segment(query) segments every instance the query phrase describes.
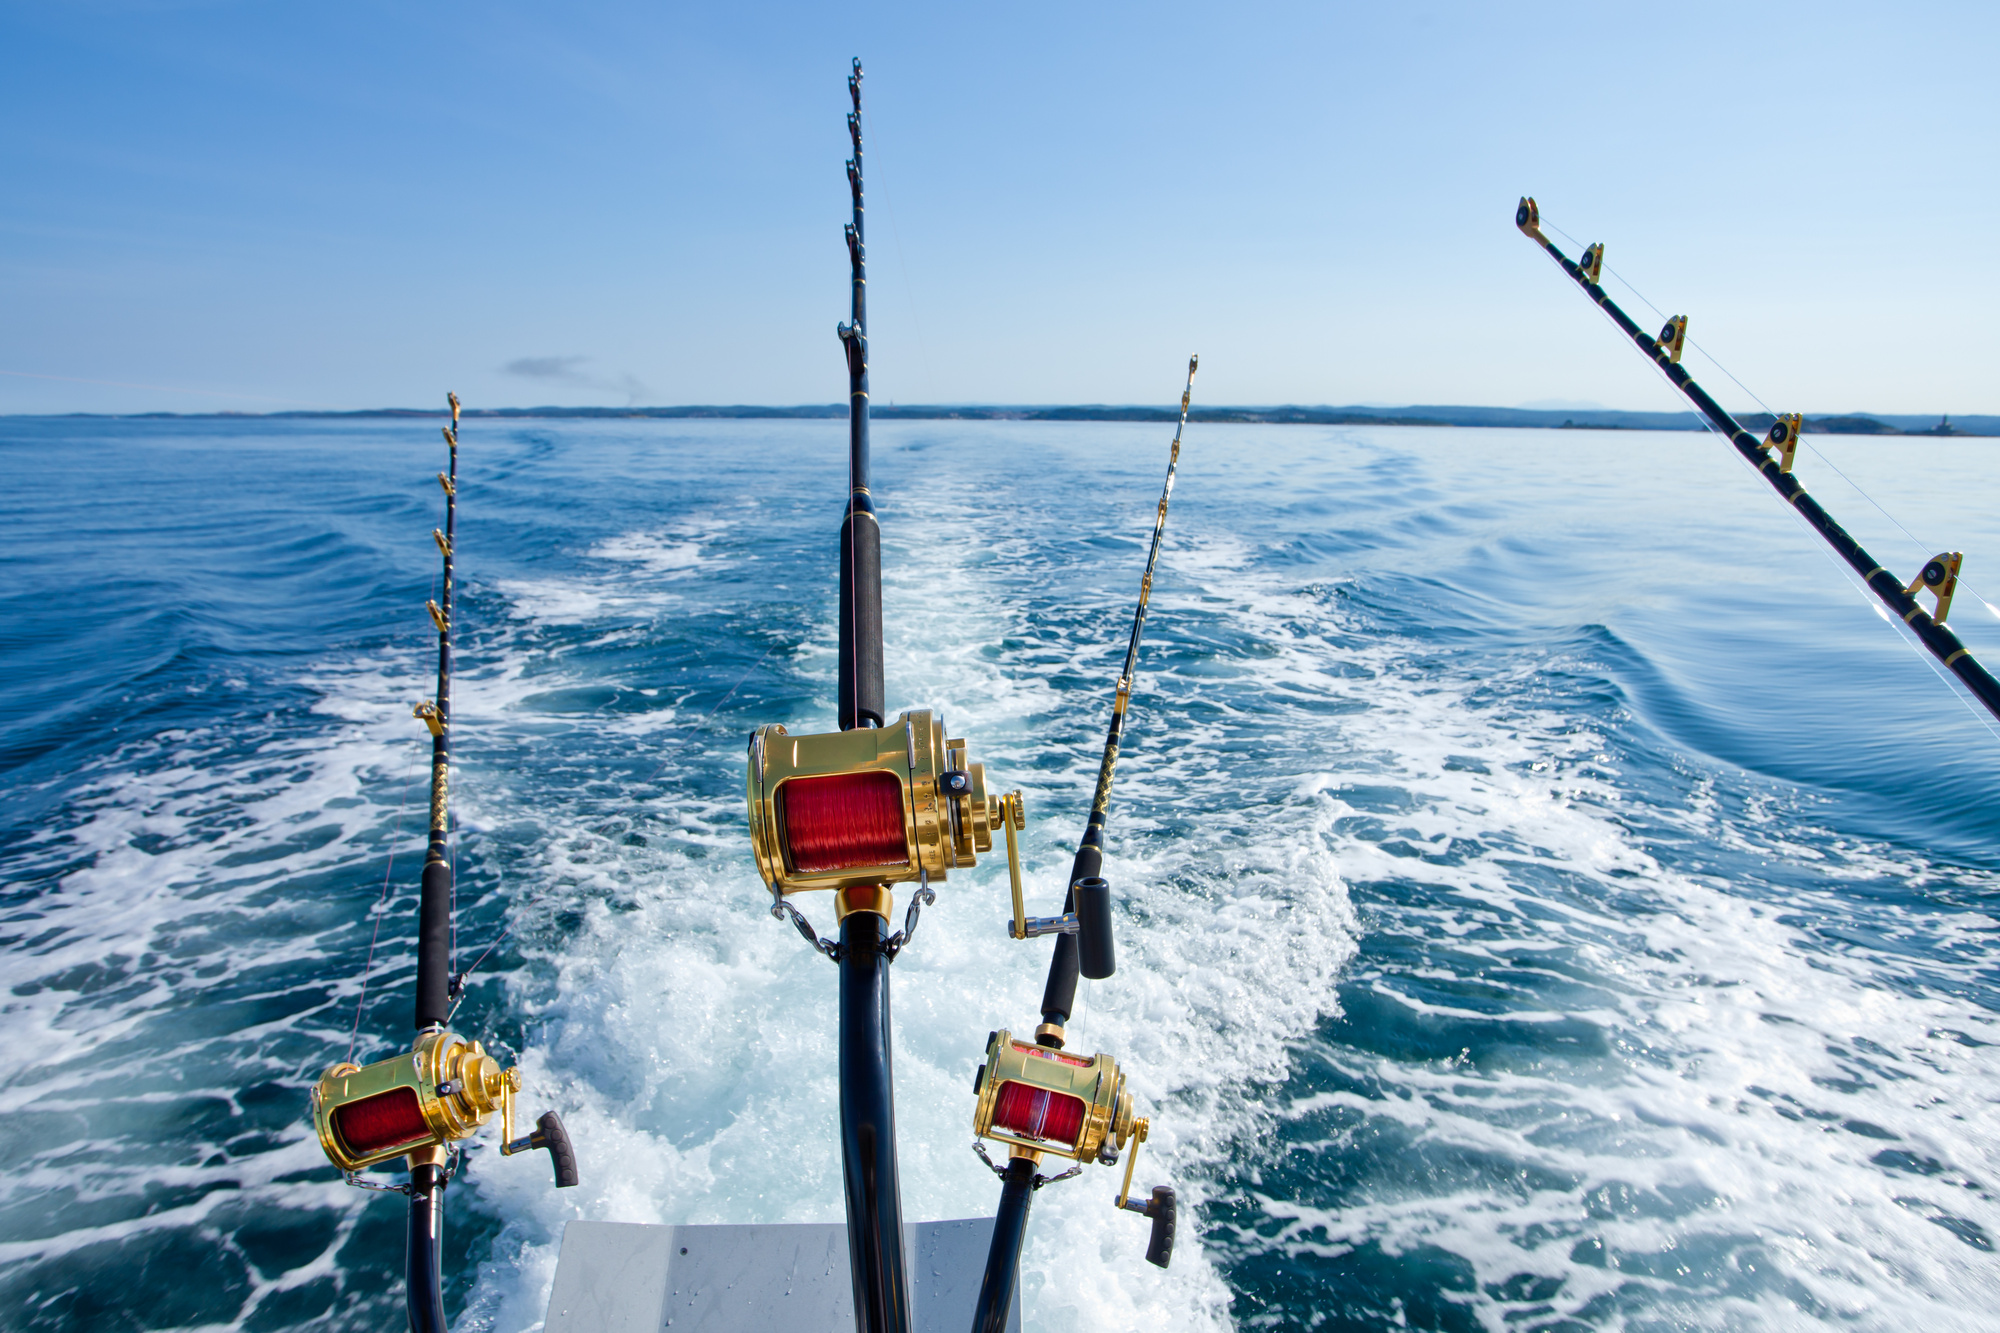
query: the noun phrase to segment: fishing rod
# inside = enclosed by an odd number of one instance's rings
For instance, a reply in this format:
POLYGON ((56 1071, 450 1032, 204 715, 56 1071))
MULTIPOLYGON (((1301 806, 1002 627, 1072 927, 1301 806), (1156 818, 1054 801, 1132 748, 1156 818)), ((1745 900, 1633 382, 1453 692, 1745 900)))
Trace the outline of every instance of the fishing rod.
POLYGON ((839 1073, 844 1190, 854 1311, 858 1333, 909 1333, 913 1313, 904 1244, 891 1063, 890 964, 915 936, 922 908, 936 901, 932 885, 992 850, 994 829, 1004 826, 1011 876, 1020 880, 1016 833, 1026 821, 1019 791, 989 796, 983 764, 969 762, 966 740, 950 736, 940 712, 914 708, 886 721, 879 527, 870 490, 861 93, 863 67, 857 58, 848 81, 853 157, 846 163, 854 214, 845 232, 852 269, 851 323, 839 324, 850 380, 849 479, 839 541, 839 625, 838 732, 793 735, 780 723, 757 728, 749 741, 746 790, 753 857, 772 898, 771 914, 791 922, 812 947, 839 965, 839 1073), (826 940, 791 900, 796 894, 832 890, 840 938, 826 940), (916 882, 901 931, 887 935, 894 911, 893 885, 916 882))
POLYGON ((1687 339, 1687 316, 1671 316, 1657 336, 1646 333, 1601 288, 1605 246, 1593 243, 1574 262, 1541 232, 1538 206, 1532 197, 1523 197, 1517 207, 1516 225, 1561 267, 1741 454, 1861 578, 1863 584, 1914 633, 1919 642, 1966 686, 1989 712, 2000 719, 2000 685, 1946 625, 1963 560, 1962 552, 1941 552, 1930 558, 1907 584, 1874 559, 1805 489, 1791 471, 1803 423, 1801 414, 1780 414, 1761 441, 1726 412, 1679 364, 1687 339), (1935 610, 1927 613, 1915 598, 1926 590, 1935 597, 1935 610))
POLYGON ((439 639, 436 697, 414 705, 413 714, 426 723, 432 742, 430 816, 426 856, 420 880, 414 1024, 418 1034, 412 1049, 366 1066, 344 1061, 329 1068, 312 1091, 312 1113, 320 1145, 350 1186, 405 1194, 410 1202, 406 1255, 406 1293, 409 1322, 414 1333, 443 1333, 447 1326, 443 1307, 441 1261, 445 1190, 457 1169, 462 1143, 499 1112, 502 1155, 545 1149, 550 1153, 558 1189, 578 1184, 574 1152, 556 1111, 543 1113, 530 1135, 514 1138, 514 1104, 523 1082, 518 1067, 504 1070, 479 1041, 468 1041, 446 1028, 462 992, 464 974, 452 974, 453 878, 450 842, 449 779, 456 496, 460 402, 450 393, 451 425, 442 431, 449 449, 448 471, 436 474, 445 497, 445 526, 432 534, 443 560, 440 596, 426 605, 439 639), (407 1162, 409 1182, 392 1186, 365 1180, 362 1170, 401 1157, 407 1162))
POLYGON ((1124 1074, 1112 1057, 1101 1052, 1087 1059, 1065 1052, 1066 1025, 1073 1011, 1078 978, 1107 979, 1116 972, 1109 882, 1102 874, 1110 796, 1187 418, 1198 357, 1191 356, 1150 545, 1089 814, 1073 861, 1062 915, 1028 918, 1018 877, 1014 880, 1009 937, 1018 940, 1057 935, 1041 1006, 1043 1020, 1030 1044, 1003 1030, 989 1034, 985 1061, 975 1075, 975 1151, 1004 1182, 972 1333, 1003 1333, 1011 1310, 1033 1194, 1045 1185, 1076 1177, 1085 1163, 1116 1164, 1129 1143, 1124 1180, 1114 1206, 1141 1213, 1153 1221, 1146 1259, 1163 1269, 1170 1263, 1177 1223, 1176 1194, 1170 1186, 1155 1187, 1146 1201, 1132 1199, 1131 1186, 1139 1148, 1149 1137, 1150 1118, 1137 1116, 1124 1074), (1037 1174, 1045 1154, 1068 1158, 1076 1164, 1052 1178, 1037 1174), (1010 1149, 1006 1167, 995 1166, 980 1141, 988 1138, 1010 1149))

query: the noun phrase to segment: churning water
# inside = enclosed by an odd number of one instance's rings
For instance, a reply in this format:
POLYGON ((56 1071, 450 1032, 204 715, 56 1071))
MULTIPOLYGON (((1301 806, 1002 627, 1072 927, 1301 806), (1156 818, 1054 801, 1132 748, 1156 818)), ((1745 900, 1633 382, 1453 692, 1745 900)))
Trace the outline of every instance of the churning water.
MULTIPOLYGON (((1994 930, 2000 745, 1721 443, 1695 434, 1195 426, 1191 426, 1113 818, 1121 971, 1083 994, 1075 1041, 1124 1059, 1156 1125, 1140 1184, 1172 1180, 1190 1209, 1170 1274, 1144 1264, 1145 1222, 1112 1210, 1110 1170, 1039 1194, 1022 1288, 1029 1329, 1989 1327, 2000 1298, 1994 930)), ((0 934, 0 1325, 21 1329, 390 1329, 400 1324, 401 1199, 344 1188, 304 1120, 310 1081, 349 1050, 376 1059, 406 1042, 427 736, 408 708, 429 689, 435 422, 3 421, 0 934)), ((840 1218, 832 968, 770 915, 746 848, 740 766, 752 726, 831 727, 834 541, 845 446, 841 422, 471 422, 464 428, 457 731, 461 965, 497 940, 455 1023, 526 1066, 529 1111, 559 1107, 580 1150, 583 1186, 557 1194, 543 1157, 504 1161, 482 1141, 451 1194, 448 1306, 458 1329, 528 1330, 540 1321, 564 1221, 831 1221, 840 1218)), ((892 707, 938 706, 1002 785, 1026 791, 1031 901, 1053 911, 1091 782, 1169 431, 1153 426, 931 422, 877 425, 892 707)), ((1004 866, 953 876, 895 971, 898 1102, 908 1217, 989 1214, 998 1188, 970 1151, 971 1080, 988 1028, 1032 1026, 1048 944, 1006 941, 1004 866)), ((1937 546, 1920 548, 1808 454, 1800 473, 1900 573, 1944 546, 1966 549, 1969 578, 2000 567, 1986 445, 1880 441, 1838 443, 1834 457, 1937 546)), ((1994 661, 2000 627, 1963 591, 1953 621, 1994 661)))

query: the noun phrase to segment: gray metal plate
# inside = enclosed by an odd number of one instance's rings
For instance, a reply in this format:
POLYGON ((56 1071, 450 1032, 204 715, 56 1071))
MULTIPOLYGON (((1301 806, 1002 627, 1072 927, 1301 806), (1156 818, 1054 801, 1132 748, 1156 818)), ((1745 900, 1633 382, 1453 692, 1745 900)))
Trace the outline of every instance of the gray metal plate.
MULTIPOLYGON (((845 1225, 841 1224, 666 1226, 575 1221, 566 1226, 545 1327, 546 1333, 729 1333, 781 1328, 791 1333, 850 1333, 854 1326, 845 1225)), ((962 1333, 969 1329, 991 1238, 992 1218, 905 1224, 905 1241, 911 1279, 914 1333, 962 1333)), ((1020 1333, 1018 1293, 1007 1328, 1020 1333)))

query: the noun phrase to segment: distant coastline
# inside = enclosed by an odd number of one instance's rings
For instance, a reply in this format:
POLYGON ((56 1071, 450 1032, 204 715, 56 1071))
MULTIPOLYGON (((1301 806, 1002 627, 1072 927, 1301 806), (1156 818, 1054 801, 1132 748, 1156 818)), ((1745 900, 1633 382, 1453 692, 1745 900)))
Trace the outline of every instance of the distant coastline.
MULTIPOLYGON (((1490 427, 1698 431, 1703 425, 1694 413, 1599 410, 1557 410, 1446 405, 1391 407, 1285 406, 1269 407, 1210 407, 1191 410, 1190 420, 1198 423, 1490 427)), ((649 407, 583 407, 467 408, 464 415, 475 418, 696 419, 845 419, 845 403, 792 406, 712 405, 649 407)), ((1173 422, 1178 414, 1173 408, 1089 405, 1061 406, 911 405, 875 405, 870 414, 876 420, 995 420, 1093 422, 1173 422)), ((1881 435, 2000 436, 2000 415, 1973 415, 1844 413, 1806 416, 1803 429, 1809 433, 1881 435)), ((446 415, 438 409, 381 408, 346 411, 314 411, 102 414, 96 413, 44 414, 70 418, 139 419, 306 419, 431 418, 446 415)), ((1765 413, 1740 415, 1744 427, 1763 433, 1774 419, 1765 413)))

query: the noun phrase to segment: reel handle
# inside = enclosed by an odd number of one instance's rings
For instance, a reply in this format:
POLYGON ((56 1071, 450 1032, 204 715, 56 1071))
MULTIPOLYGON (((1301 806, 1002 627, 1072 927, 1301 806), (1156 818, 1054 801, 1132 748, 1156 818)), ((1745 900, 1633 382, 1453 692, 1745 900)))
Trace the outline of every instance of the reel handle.
POLYGON ((556 1111, 548 1111, 539 1118, 536 1128, 528 1137, 503 1145, 503 1154, 510 1155, 523 1151, 544 1150, 549 1152, 554 1170, 556 1188, 575 1187, 579 1182, 576 1158, 571 1142, 556 1111))
POLYGON ((1150 1199, 1143 1203, 1136 1199, 1126 1199, 1120 1206, 1126 1210, 1139 1213, 1151 1219, 1153 1224, 1146 1254, 1147 1261, 1163 1269, 1169 1266, 1176 1237, 1177 1221, 1177 1195, 1170 1186, 1153 1187, 1150 1199))

